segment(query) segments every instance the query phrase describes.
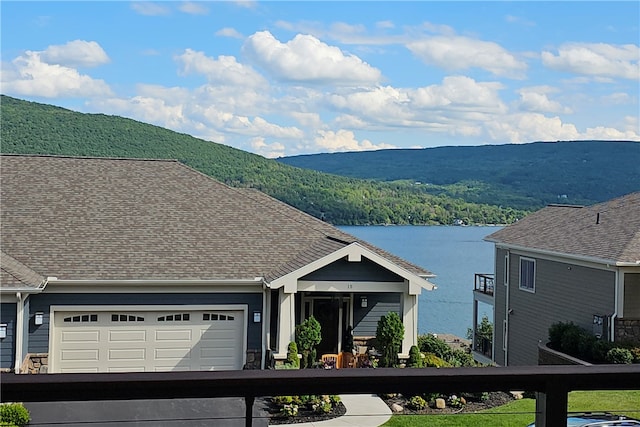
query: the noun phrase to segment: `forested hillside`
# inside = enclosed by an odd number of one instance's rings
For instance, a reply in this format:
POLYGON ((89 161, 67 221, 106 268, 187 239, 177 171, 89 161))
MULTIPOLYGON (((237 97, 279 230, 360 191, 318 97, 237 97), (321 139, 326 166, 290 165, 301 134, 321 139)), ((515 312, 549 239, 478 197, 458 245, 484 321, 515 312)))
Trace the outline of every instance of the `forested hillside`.
POLYGON ((461 197, 468 201, 494 204, 532 210, 551 203, 591 204, 640 190, 640 142, 574 141, 570 142, 546 142, 468 147, 446 147, 406 150, 388 150, 326 154, 286 157, 278 160, 286 164, 350 177, 386 181, 406 180, 425 188, 428 193, 461 197))
POLYGON ((469 223, 510 223, 527 213, 510 208, 476 204, 442 195, 427 194, 424 187, 402 182, 388 183, 348 178, 297 168, 229 147, 121 117, 98 114, 83 114, 57 107, 20 100, 3 95, 0 100, 1 152, 6 153, 41 154, 80 156, 177 159, 198 170, 230 185, 256 188, 312 215, 337 225, 376 224, 452 224, 457 218, 469 223))

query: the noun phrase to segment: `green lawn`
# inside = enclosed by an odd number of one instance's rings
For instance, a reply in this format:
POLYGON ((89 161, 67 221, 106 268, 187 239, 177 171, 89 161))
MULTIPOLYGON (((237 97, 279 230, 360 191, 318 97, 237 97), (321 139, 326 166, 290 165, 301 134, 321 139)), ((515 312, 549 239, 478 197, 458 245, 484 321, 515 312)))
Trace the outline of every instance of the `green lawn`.
MULTIPOLYGON (((413 415, 395 415, 383 426, 392 427, 447 426, 456 427, 460 426, 479 427, 489 426, 496 427, 524 427, 535 420, 535 401, 531 399, 524 399, 511 402, 505 405, 480 412, 472 414, 444 415, 431 415, 427 416, 413 415)), ((570 393, 568 406, 569 412, 605 411, 636 418, 640 418, 640 390, 633 391, 579 391, 570 393)))

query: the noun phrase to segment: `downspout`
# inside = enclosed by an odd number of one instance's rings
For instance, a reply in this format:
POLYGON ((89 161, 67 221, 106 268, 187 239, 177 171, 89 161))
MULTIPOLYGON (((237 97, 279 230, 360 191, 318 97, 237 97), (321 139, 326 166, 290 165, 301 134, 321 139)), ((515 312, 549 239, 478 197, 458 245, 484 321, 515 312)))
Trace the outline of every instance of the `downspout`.
POLYGON ((504 367, 508 366, 509 339, 509 322, 510 310, 509 306, 510 288, 511 279, 510 271, 511 265, 510 252, 508 249, 506 252, 506 278, 505 278, 507 286, 506 287, 505 310, 505 321, 504 344, 504 367))
MULTIPOLYGON (((618 314, 618 306, 620 298, 620 287, 624 284, 620 280, 620 273, 618 269, 616 269, 615 274, 615 284, 614 289, 615 287, 614 298, 614 311, 612 315, 611 314, 611 319, 609 327, 609 341, 614 343, 615 339, 615 320, 618 314)), ((621 276, 624 277, 624 275, 621 276)))
POLYGON ((267 314, 267 307, 271 306, 270 302, 270 298, 271 294, 270 289, 263 280, 263 287, 262 310, 262 328, 261 361, 261 369, 265 369, 267 344, 270 340, 270 336, 267 331, 267 322, 271 323, 270 319, 271 315, 270 310, 267 314), (267 299, 269 299, 269 304, 267 304, 267 299))
POLYGON ((24 301, 21 292, 17 292, 16 295, 17 300, 16 309, 15 339, 15 352, 14 373, 20 373, 20 369, 22 362, 23 357, 22 352, 23 343, 24 325, 24 301))

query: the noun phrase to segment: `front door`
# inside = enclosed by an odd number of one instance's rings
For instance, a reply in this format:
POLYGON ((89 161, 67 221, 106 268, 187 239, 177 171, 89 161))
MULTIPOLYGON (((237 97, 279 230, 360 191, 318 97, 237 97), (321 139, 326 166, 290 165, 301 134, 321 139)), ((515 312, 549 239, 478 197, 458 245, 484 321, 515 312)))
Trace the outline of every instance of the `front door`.
POLYGON ((317 351, 318 357, 323 354, 332 353, 338 353, 339 309, 339 299, 315 299, 313 302, 313 316, 321 324, 321 332, 322 340, 317 347, 317 351))

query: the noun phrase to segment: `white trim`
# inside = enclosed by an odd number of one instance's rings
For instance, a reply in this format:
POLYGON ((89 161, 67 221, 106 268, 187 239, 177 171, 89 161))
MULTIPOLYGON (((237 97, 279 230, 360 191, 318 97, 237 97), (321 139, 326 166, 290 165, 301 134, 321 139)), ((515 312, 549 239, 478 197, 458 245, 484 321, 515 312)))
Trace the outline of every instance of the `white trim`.
POLYGON ((116 311, 126 312, 147 311, 181 311, 185 312, 214 310, 227 311, 242 311, 243 314, 242 362, 242 366, 246 365, 246 360, 248 333, 248 305, 244 304, 198 305, 190 305, 177 304, 173 305, 51 305, 49 313, 49 341, 48 345, 49 359, 49 372, 55 372, 55 357, 50 357, 55 354, 54 349, 54 332, 55 316, 56 312, 72 312, 91 311, 95 312, 116 311))
POLYGON ((189 283, 181 285, 179 283, 158 285, 150 283, 145 285, 138 283, 132 283, 128 285, 122 284, 115 285, 96 282, 92 284, 87 283, 81 284, 56 283, 48 287, 46 291, 49 294, 77 294, 81 293, 85 294, 108 293, 115 294, 150 293, 160 293, 167 294, 178 293, 182 294, 191 293, 262 293, 262 283, 255 283, 247 284, 244 282, 239 282, 234 285, 227 282, 219 284, 203 284, 196 285, 189 283))
POLYGON ((342 281, 311 281, 299 280, 297 292, 317 292, 368 293, 407 292, 407 284, 404 282, 364 282, 342 281))
POLYGON ((294 271, 276 279, 269 284, 271 288, 276 289, 285 286, 285 292, 292 293, 297 291, 297 280, 302 277, 345 257, 349 260, 358 260, 363 256, 386 269, 398 275, 408 281, 409 285, 409 293, 413 295, 419 295, 422 289, 432 290, 436 287, 426 279, 408 271, 392 262, 355 242, 336 251, 310 263, 294 271), (286 289, 294 287, 296 289, 286 289))

